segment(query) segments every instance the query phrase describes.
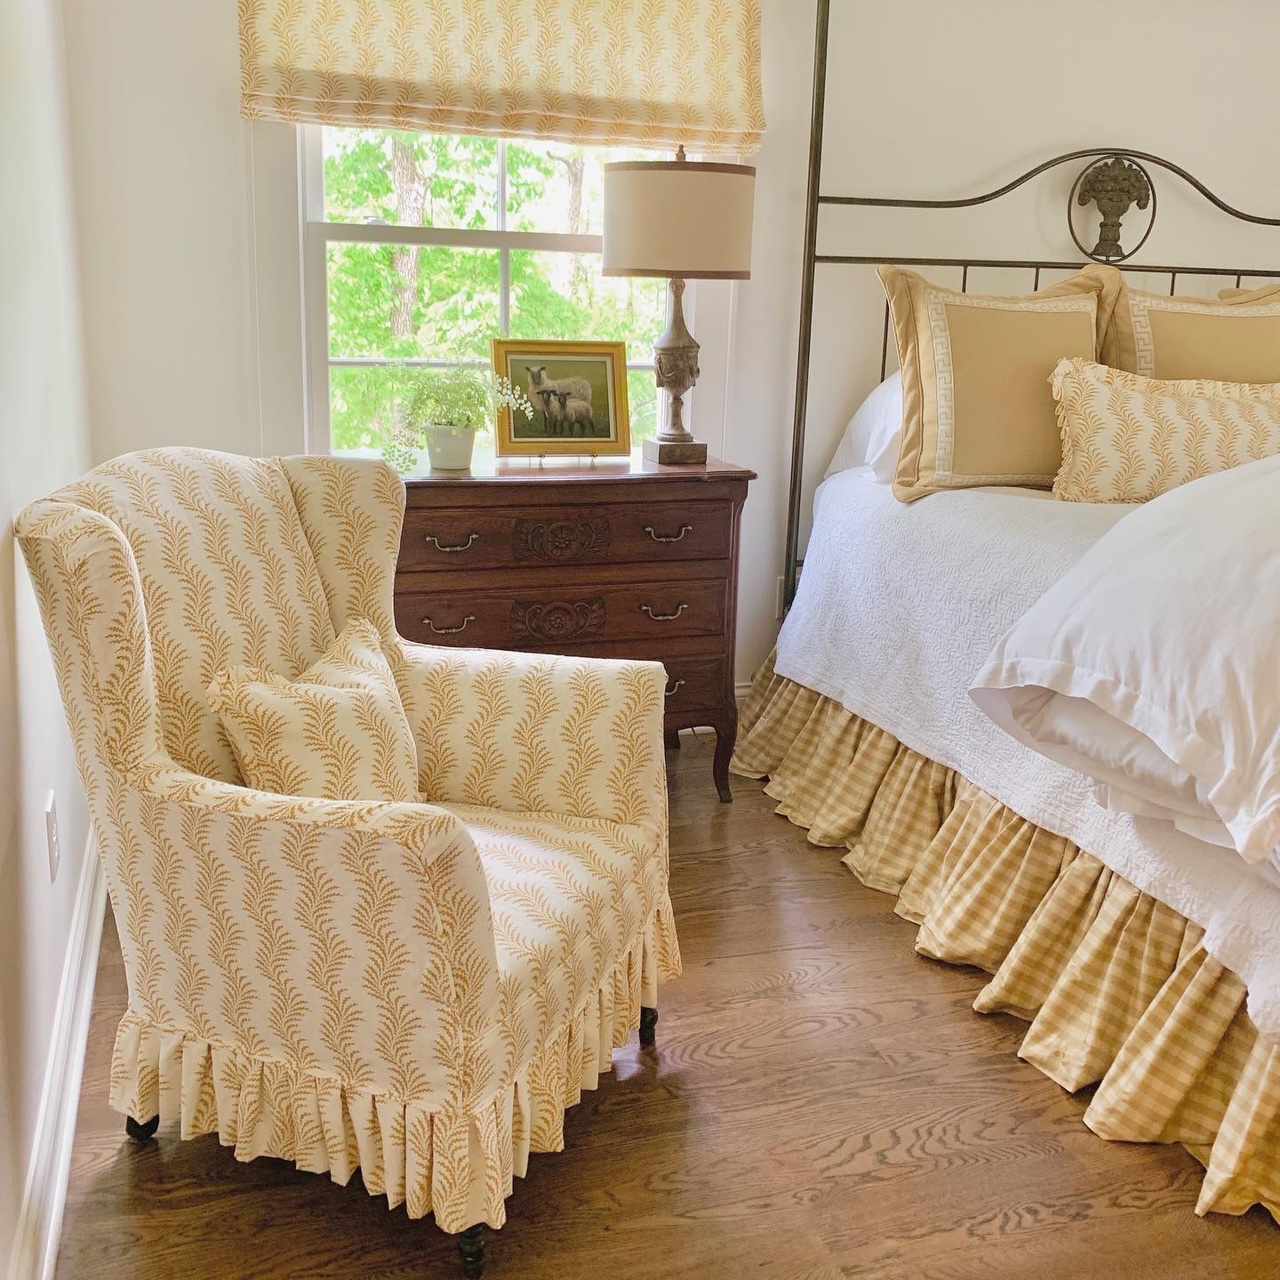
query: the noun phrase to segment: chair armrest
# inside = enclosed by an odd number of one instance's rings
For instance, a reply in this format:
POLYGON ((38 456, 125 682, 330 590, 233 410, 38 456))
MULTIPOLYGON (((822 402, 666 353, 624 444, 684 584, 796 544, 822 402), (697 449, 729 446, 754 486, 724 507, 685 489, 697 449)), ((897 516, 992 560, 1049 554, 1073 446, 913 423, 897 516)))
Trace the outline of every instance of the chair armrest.
POLYGON ((665 837, 667 814, 663 728, 665 673, 660 663, 423 646, 403 641, 397 678, 419 751, 419 790, 432 800, 485 806, 511 811, 552 813, 635 825, 665 837))
POLYGON ((449 812, 425 804, 304 799, 270 794, 205 778, 166 763, 150 763, 109 781, 115 833, 99 835, 132 983, 130 1008, 155 1026, 234 1048, 251 1059, 282 1062, 292 1070, 338 1079, 346 1089, 442 1105, 465 1105, 465 1065, 485 1024, 498 1018, 497 965, 487 885, 477 850, 463 824, 449 812))

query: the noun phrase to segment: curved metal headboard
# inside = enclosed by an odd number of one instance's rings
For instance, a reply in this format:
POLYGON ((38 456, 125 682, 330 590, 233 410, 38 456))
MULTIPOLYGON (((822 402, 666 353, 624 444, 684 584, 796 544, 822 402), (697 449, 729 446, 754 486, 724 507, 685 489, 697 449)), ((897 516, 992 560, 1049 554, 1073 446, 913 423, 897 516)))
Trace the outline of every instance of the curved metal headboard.
MULTIPOLYGON (((817 218, 821 205, 939 209, 969 208, 995 201, 1050 170, 1073 161, 1088 160, 1072 185, 1067 205, 1067 226, 1072 239, 1084 258, 1112 264, 1126 263, 1124 270, 1170 276, 1170 295, 1174 295, 1178 276, 1234 276, 1238 287, 1245 278, 1280 279, 1280 270, 1232 266, 1174 266, 1130 263, 1129 259, 1144 245, 1153 227, 1157 208, 1156 190, 1148 165, 1179 177, 1225 215, 1244 222, 1280 227, 1280 218, 1249 213, 1232 206, 1184 168, 1160 156, 1134 148, 1114 147, 1081 149, 1054 156, 990 192, 967 198, 933 199, 823 195, 820 182, 830 0, 816 0, 818 10, 798 361, 786 536, 785 603, 788 608, 794 596, 799 568, 799 536, 816 264, 844 264, 961 267, 963 291, 967 289, 969 268, 1020 268, 1034 271, 1037 289, 1041 270, 1078 270, 1080 261, 905 257, 894 255, 838 255, 817 253, 817 218), (1074 209, 1091 204, 1099 210, 1101 221, 1097 243, 1089 250, 1080 240, 1072 219, 1074 209), (1134 208, 1151 211, 1138 242, 1126 250, 1122 243, 1124 217, 1134 208)), ((887 367, 889 315, 886 303, 882 338, 881 379, 887 367)))

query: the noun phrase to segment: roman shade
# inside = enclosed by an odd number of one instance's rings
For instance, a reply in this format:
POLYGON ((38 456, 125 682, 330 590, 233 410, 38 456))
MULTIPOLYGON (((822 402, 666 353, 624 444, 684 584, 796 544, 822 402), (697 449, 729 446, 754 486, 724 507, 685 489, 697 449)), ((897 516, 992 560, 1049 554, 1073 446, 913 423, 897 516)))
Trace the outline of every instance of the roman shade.
POLYGON ((410 5, 396 0, 239 0, 243 114, 248 117, 362 127, 378 127, 673 149, 679 144, 705 155, 744 154, 758 149, 763 126, 760 68, 760 6, 757 0, 432 0, 410 5))

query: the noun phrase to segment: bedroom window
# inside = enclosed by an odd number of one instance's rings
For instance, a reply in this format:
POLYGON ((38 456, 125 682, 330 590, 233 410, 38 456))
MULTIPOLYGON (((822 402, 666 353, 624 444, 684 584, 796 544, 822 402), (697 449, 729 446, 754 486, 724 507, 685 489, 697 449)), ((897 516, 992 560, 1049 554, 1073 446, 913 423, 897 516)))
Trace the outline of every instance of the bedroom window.
MULTIPOLYGON (((308 448, 314 452, 378 455, 395 409, 396 380, 405 367, 489 369, 492 336, 627 341, 632 437, 637 443, 657 430, 652 345, 664 328, 667 293, 665 280, 601 277, 602 164, 611 159, 649 157, 641 151, 382 130, 307 126, 303 127, 304 277, 308 381, 308 448)), ((478 456, 493 446, 487 432, 477 442, 478 456)))

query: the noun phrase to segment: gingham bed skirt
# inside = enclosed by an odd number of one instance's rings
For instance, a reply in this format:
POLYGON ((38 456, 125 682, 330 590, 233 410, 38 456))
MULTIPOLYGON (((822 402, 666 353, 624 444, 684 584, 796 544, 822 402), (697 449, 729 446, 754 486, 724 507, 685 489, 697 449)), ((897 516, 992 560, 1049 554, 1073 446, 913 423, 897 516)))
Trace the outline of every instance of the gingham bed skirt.
POLYGON ((779 813, 806 830, 813 844, 848 848, 843 861, 864 884, 897 896, 896 913, 919 926, 915 950, 938 960, 975 966, 993 975, 975 1001, 975 1010, 1013 1013, 1031 1023, 1018 1053, 1068 1091, 1098 1085, 1083 1120, 1097 1135, 1110 1140, 1182 1143, 1207 1169, 1196 1211, 1239 1214, 1260 1203, 1280 1222, 1280 1043, 1261 1037, 1247 1014, 1245 984, 1200 946, 1203 931, 1167 906, 1141 892, 1084 850, 1022 818, 950 769, 907 748, 892 735, 810 689, 774 674, 772 655, 755 679, 743 712, 733 771, 763 779, 779 813))

